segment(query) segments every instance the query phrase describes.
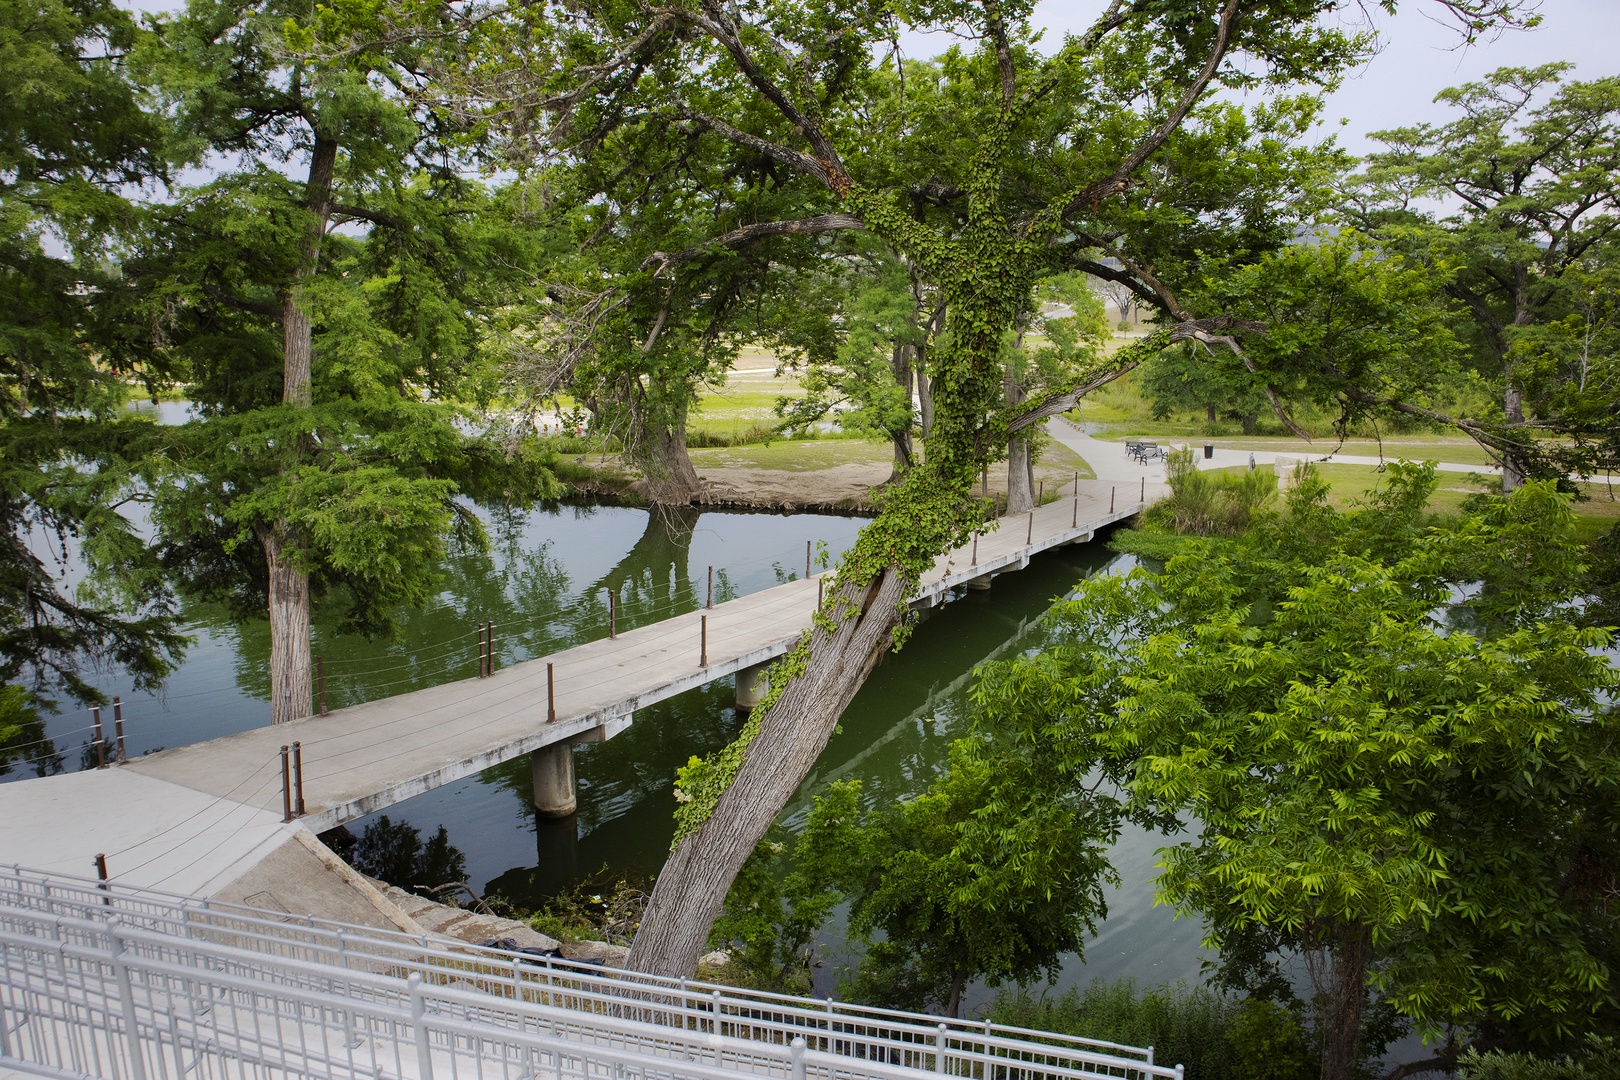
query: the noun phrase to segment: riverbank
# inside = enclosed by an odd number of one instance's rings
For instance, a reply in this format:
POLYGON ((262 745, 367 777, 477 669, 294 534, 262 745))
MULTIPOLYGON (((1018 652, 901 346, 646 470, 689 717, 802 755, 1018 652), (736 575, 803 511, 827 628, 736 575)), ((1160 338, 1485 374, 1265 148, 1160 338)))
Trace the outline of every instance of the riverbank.
MULTIPOLYGON (((842 438, 813 440, 797 439, 688 450, 704 489, 692 504, 703 509, 872 515, 876 512, 878 495, 893 476, 893 451, 890 443, 842 438)), ((641 476, 616 455, 582 454, 567 457, 563 471, 576 497, 633 505, 646 505, 641 493, 641 476)), ((1075 479, 1094 479, 1096 474, 1087 460, 1059 442, 1048 443, 1035 467, 1036 484, 1052 494, 1075 479)), ((1004 463, 989 470, 987 487, 979 489, 1005 500, 1007 475, 1004 463)), ((926 445, 919 440, 917 454, 926 455, 926 445)))

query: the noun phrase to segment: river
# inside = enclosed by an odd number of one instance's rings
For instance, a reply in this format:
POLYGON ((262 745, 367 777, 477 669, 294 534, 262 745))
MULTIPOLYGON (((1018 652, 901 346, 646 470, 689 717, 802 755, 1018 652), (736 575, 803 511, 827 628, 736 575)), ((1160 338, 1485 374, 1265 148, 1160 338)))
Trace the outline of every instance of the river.
MULTIPOLYGON (((486 552, 452 552, 436 602, 401 619, 399 641, 368 641, 316 620, 313 649, 324 659, 328 705, 336 707, 476 674, 476 625, 493 620, 500 664, 509 664, 607 634, 606 589, 620 590, 620 627, 646 624, 702 605, 714 567, 717 599, 765 589, 803 573, 806 541, 823 544, 834 559, 854 540, 862 519, 826 515, 644 510, 626 507, 567 505, 486 515, 492 543, 486 552)), ((659 870, 673 834, 671 783, 687 757, 724 746, 740 725, 729 678, 639 711, 631 728, 609 742, 577 748, 578 815, 563 822, 536 821, 525 758, 391 807, 386 814, 429 833, 442 824, 467 858, 472 886, 533 904, 599 870, 651 878, 659 870)), ((963 594, 924 619, 901 652, 886 658, 856 697, 811 775, 782 815, 789 832, 801 823, 810 799, 837 778, 859 777, 869 799, 899 799, 921 792, 945 765, 948 742, 966 729, 968 683, 974 665, 1041 644, 1040 614, 1085 575, 1117 571, 1130 563, 1097 543, 1041 554, 1025 570, 997 577, 993 590, 963 594)), ((220 605, 190 603, 184 611, 194 643, 162 695, 137 694, 118 670, 94 674, 89 681, 122 700, 130 755, 220 736, 267 723, 267 630, 263 621, 238 622, 220 605)), ((1147 984, 1197 979, 1202 927, 1153 904, 1154 851, 1164 840, 1129 828, 1112 850, 1121 881, 1083 963, 1072 956, 1064 966, 1059 987, 1127 975, 1147 984)), ((63 770, 83 766, 87 713, 66 707, 45 724, 63 770)), ((830 993, 851 956, 835 924, 824 939, 816 990, 830 993)), ((37 774, 24 764, 0 781, 37 774)))

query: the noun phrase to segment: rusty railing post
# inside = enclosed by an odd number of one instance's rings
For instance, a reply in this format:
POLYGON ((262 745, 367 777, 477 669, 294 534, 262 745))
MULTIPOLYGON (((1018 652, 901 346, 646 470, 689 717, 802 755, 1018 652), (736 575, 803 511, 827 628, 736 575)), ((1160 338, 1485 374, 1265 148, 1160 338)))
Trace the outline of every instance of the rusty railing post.
POLYGON ((1032 545, 1033 529, 1033 520, 1034 512, 1033 510, 1028 513, 1028 524, 1026 538, 1026 546, 1032 545))
POLYGON ((107 767, 106 761, 104 736, 101 717, 101 710, 99 706, 92 706, 95 742, 97 751, 98 769, 103 769, 107 767))
POLYGON ((812 541, 806 540, 805 576, 807 581, 811 575, 812 559, 812 541))
POLYGON ((123 725, 121 699, 115 695, 113 702, 116 749, 116 760, 121 765, 127 763, 127 758, 123 725))
MULTIPOLYGON (((105 853, 98 853, 95 857, 95 865, 98 877, 98 888, 106 892, 110 892, 109 877, 105 853)), ((109 896, 103 898, 103 904, 111 907, 111 900, 109 896)))
POLYGON ((289 745, 281 745, 280 750, 280 756, 283 786, 284 818, 284 823, 293 821, 291 784, 289 755, 290 751, 289 745))
POLYGON ((714 568, 711 564, 708 568, 708 581, 707 596, 705 608, 708 609, 713 607, 713 596, 714 568))
POLYGON ((305 815, 305 805, 302 782, 301 743, 295 740, 292 744, 292 764, 294 797, 293 812, 296 817, 301 817, 305 815))
POLYGON ((1115 486, 1111 486, 1110 493, 1110 515, 1115 511, 1115 496, 1117 488, 1115 486))
POLYGON ((1141 488, 1139 496, 1139 503, 1145 503, 1145 475, 1141 479, 1141 488))
POLYGON ((609 639, 616 639, 616 619, 617 597, 616 589, 609 589, 609 639))
POLYGON ((555 682, 554 663, 548 661, 547 666, 548 717, 548 723, 556 721, 555 700, 555 682))
POLYGON ((495 669, 494 636, 494 629, 495 625, 492 621, 487 624, 487 646, 486 650, 488 675, 493 676, 495 669))
POLYGON ((972 544, 972 552, 970 566, 976 566, 977 562, 977 550, 979 533, 975 531, 972 544))
POLYGON ((707 652, 707 615, 700 615, 700 667, 708 667, 707 652))
POLYGON ((324 657, 317 655, 317 688, 318 714, 322 716, 328 715, 325 690, 324 657))

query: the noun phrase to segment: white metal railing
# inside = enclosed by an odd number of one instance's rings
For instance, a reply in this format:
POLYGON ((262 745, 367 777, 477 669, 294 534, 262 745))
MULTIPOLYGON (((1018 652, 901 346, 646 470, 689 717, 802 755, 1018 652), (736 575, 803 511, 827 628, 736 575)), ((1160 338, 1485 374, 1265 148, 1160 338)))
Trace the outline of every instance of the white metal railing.
POLYGON ((1181 1078, 1182 1069, 1154 1065, 1150 1050, 1042 1032, 647 976, 322 920, 0 867, 0 1063, 37 1072, 129 1080, 197 1076, 485 1077, 614 1080, 706 1080, 742 1072, 791 1080, 915 1080, 919 1071, 978 1080, 1088 1080, 1095 1077, 1181 1078))

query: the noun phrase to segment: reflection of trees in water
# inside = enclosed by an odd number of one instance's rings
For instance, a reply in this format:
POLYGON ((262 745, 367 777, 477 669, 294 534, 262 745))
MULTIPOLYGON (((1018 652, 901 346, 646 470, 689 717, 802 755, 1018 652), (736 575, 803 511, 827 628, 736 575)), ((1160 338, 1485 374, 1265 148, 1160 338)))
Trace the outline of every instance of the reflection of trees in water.
POLYGON ((42 777, 62 771, 63 759, 53 740, 46 737, 45 721, 36 707, 31 693, 22 685, 0 685, 0 776, 8 775, 15 769, 23 769, 42 777))
POLYGON ((590 640, 606 635, 608 620, 607 592, 616 591, 619 603, 617 625, 620 630, 657 622, 679 612, 690 611, 704 602, 707 582, 693 583, 690 571, 690 548, 701 510, 689 507, 655 507, 650 511, 642 534, 624 557, 613 568, 581 591, 580 600, 571 614, 574 641, 590 640))
MULTIPOLYGON (((441 590, 433 607, 399 612, 393 639, 370 639, 337 631, 337 613, 346 606, 340 602, 316 611, 313 650, 324 659, 327 706, 333 709, 476 675, 478 651, 476 628, 487 622, 495 622, 497 655, 503 665, 569 645, 569 577, 551 552, 550 541, 527 547, 522 529, 528 517, 514 513, 495 514, 488 551, 465 549, 453 552, 444 563, 441 590)), ((262 700, 268 696, 269 625, 261 619, 235 623, 221 605, 187 605, 187 618, 234 646, 235 681, 243 693, 262 700)))

